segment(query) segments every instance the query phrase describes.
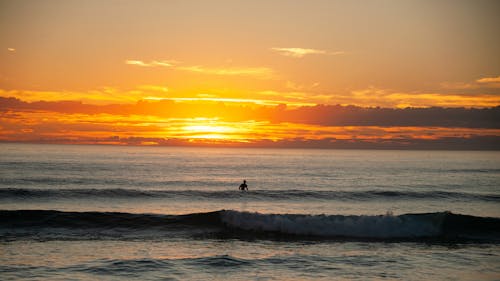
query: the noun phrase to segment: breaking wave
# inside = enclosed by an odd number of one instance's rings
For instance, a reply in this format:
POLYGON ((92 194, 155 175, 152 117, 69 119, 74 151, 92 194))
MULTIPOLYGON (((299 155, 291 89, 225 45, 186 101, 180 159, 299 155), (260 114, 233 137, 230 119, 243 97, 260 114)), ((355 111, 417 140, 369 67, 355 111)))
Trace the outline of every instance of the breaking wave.
POLYGON ((0 239, 15 239, 20 236, 29 237, 35 235, 39 237, 46 233, 58 234, 57 239, 77 234, 82 240, 84 237, 121 239, 125 233, 128 238, 143 238, 144 233, 158 237, 167 236, 176 231, 182 231, 182 235, 217 235, 220 239, 225 237, 251 239, 281 238, 294 239, 374 239, 380 240, 391 239, 412 239, 416 240, 433 238, 444 239, 464 239, 500 242, 500 218, 477 217, 446 212, 394 215, 368 215, 354 216, 332 215, 282 214, 265 214, 228 210, 180 215, 139 214, 106 212, 65 212, 49 210, 0 210, 0 239))

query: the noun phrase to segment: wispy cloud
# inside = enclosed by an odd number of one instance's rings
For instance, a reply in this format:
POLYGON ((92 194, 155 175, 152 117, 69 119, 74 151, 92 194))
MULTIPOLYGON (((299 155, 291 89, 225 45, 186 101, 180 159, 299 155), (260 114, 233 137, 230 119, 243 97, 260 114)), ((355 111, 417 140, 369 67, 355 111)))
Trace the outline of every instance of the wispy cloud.
POLYGON ((272 69, 265 67, 215 67, 217 68, 210 67, 206 67, 201 65, 181 66, 179 61, 171 60, 154 60, 149 62, 145 62, 141 60, 126 60, 124 64, 133 65, 144 67, 169 67, 173 69, 197 73, 207 74, 214 75, 237 76, 249 76, 268 79, 272 77, 274 73, 272 69))
POLYGON ((174 97, 170 98, 150 97, 146 97, 145 100, 169 100, 179 102, 207 102, 228 103, 248 104, 265 105, 270 105, 272 106, 277 105, 281 102, 271 100, 251 99, 235 98, 231 98, 209 97, 202 96, 200 97, 194 97, 190 98, 186 97, 174 97))
POLYGON ((288 90, 289 89, 296 91, 302 91, 305 89, 312 89, 317 87, 321 84, 319 82, 315 82, 311 84, 298 84, 294 82, 290 81, 286 81, 285 86, 288 90))
POLYGON ((455 82, 454 82, 444 82, 440 83, 441 88, 445 89, 454 90, 465 90, 476 89, 481 88, 479 87, 481 86, 476 83, 455 82))
POLYGON ((269 78, 275 73, 272 69, 264 67, 240 67, 218 68, 210 68, 202 66, 183 66, 181 67, 177 67, 177 69, 187 71, 199 73, 216 75, 239 76, 248 76, 264 78, 269 78))
POLYGON ((266 90, 264 91, 256 92, 255 94, 264 98, 269 99, 273 99, 276 104, 285 104, 292 107, 305 106, 313 106, 317 104, 327 104, 331 101, 332 95, 325 95, 311 92, 295 91, 282 91, 266 90))
POLYGON ((500 76, 496 76, 498 77, 487 77, 481 78, 476 80, 477 83, 485 84, 494 83, 500 83, 500 76))
POLYGON ((282 55, 287 56, 298 58, 301 58, 307 55, 314 55, 312 54, 321 55, 340 55, 346 53, 342 51, 339 51, 331 52, 324 50, 313 49, 305 48, 282 48, 274 47, 270 49, 282 55))
POLYGON ((466 82, 445 82, 441 83, 441 87, 445 89, 458 90, 466 90, 484 88, 500 88, 500 76, 496 76, 498 77, 485 77, 474 80, 476 81, 466 82))
POLYGON ((163 67, 170 67, 174 66, 177 62, 178 61, 168 60, 163 60, 159 61, 155 60, 149 62, 145 62, 140 60, 126 60, 124 64, 133 65, 144 67, 158 67, 156 66, 163 67))
POLYGON ((160 85, 140 85, 136 87, 136 88, 140 90, 150 91, 161 92, 167 92, 169 91, 168 87, 160 85))
POLYGON ((98 104, 100 105, 113 103, 118 104, 127 104, 134 103, 147 97, 152 95, 161 96, 166 95, 169 91, 168 87, 163 85, 139 85, 134 88, 124 89, 120 89, 109 87, 105 87, 88 91, 44 91, 22 90, 6 90, 0 89, 0 97, 12 97, 22 99, 28 102, 34 102, 42 100, 51 102, 54 101, 79 101, 91 104, 98 104))
POLYGON ((423 93, 403 92, 397 92, 395 91, 370 87, 362 90, 352 91, 349 95, 343 96, 339 95, 334 98, 341 104, 352 104, 362 106, 377 106, 402 108, 409 107, 429 107, 433 106, 450 107, 470 107, 474 108, 483 107, 495 107, 500 105, 500 96, 492 94, 454 94, 434 92, 423 93))
POLYGON ((17 50, 14 48, 8 48, 6 49, 10 52, 14 52, 17 50))

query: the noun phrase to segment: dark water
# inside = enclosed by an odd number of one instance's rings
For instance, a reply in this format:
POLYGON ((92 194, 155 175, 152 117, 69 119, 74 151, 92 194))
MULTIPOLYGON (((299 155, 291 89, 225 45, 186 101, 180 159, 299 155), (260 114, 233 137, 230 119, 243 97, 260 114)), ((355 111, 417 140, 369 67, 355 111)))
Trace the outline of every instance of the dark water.
POLYGON ((121 280, 126 279, 157 280, 327 280, 333 279, 474 280, 500 280, 500 152, 310 150, 174 148, 1 144, 0 149, 0 275, 2 280, 121 280), (244 178, 249 182, 249 192, 238 192, 237 187, 244 178))

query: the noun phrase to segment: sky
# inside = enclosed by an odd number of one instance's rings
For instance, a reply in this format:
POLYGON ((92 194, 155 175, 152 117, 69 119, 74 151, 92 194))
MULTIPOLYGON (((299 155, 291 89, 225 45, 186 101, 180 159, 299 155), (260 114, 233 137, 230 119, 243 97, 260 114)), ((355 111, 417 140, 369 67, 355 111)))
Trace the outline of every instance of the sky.
POLYGON ((500 70, 499 1, 426 0, 320 1, 166 0, 162 1, 100 0, 0 0, 0 141, 134 145, 193 145, 226 146, 359 148, 427 148, 500 149, 500 70))

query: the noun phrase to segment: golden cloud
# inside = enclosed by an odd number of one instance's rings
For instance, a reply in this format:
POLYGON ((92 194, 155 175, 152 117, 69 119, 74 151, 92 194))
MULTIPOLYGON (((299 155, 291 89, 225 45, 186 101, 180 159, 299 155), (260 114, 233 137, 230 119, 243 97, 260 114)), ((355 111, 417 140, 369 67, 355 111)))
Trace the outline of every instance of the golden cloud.
POLYGON ((271 78, 275 72, 271 69, 266 67, 240 67, 218 68, 209 68, 202 66, 183 66, 181 67, 177 67, 177 69, 191 72, 207 74, 215 75, 238 76, 249 76, 263 78, 271 78))
POLYGON ((145 62, 140 60, 126 60, 124 64, 133 65, 144 67, 154 67, 158 66, 163 67, 172 67, 175 63, 176 65, 177 61, 169 60, 163 60, 159 61, 155 60, 149 62, 145 62))
POLYGON ((346 53, 342 51, 330 52, 323 50, 304 48, 295 48, 297 47, 289 48, 282 48, 274 47, 270 49, 277 52, 282 55, 287 56, 298 58, 301 58, 307 55, 314 55, 312 54, 321 55, 338 55, 346 53))
POLYGON ((500 76, 496 76, 498 77, 487 77, 481 78, 476 80, 477 83, 500 83, 500 76))

